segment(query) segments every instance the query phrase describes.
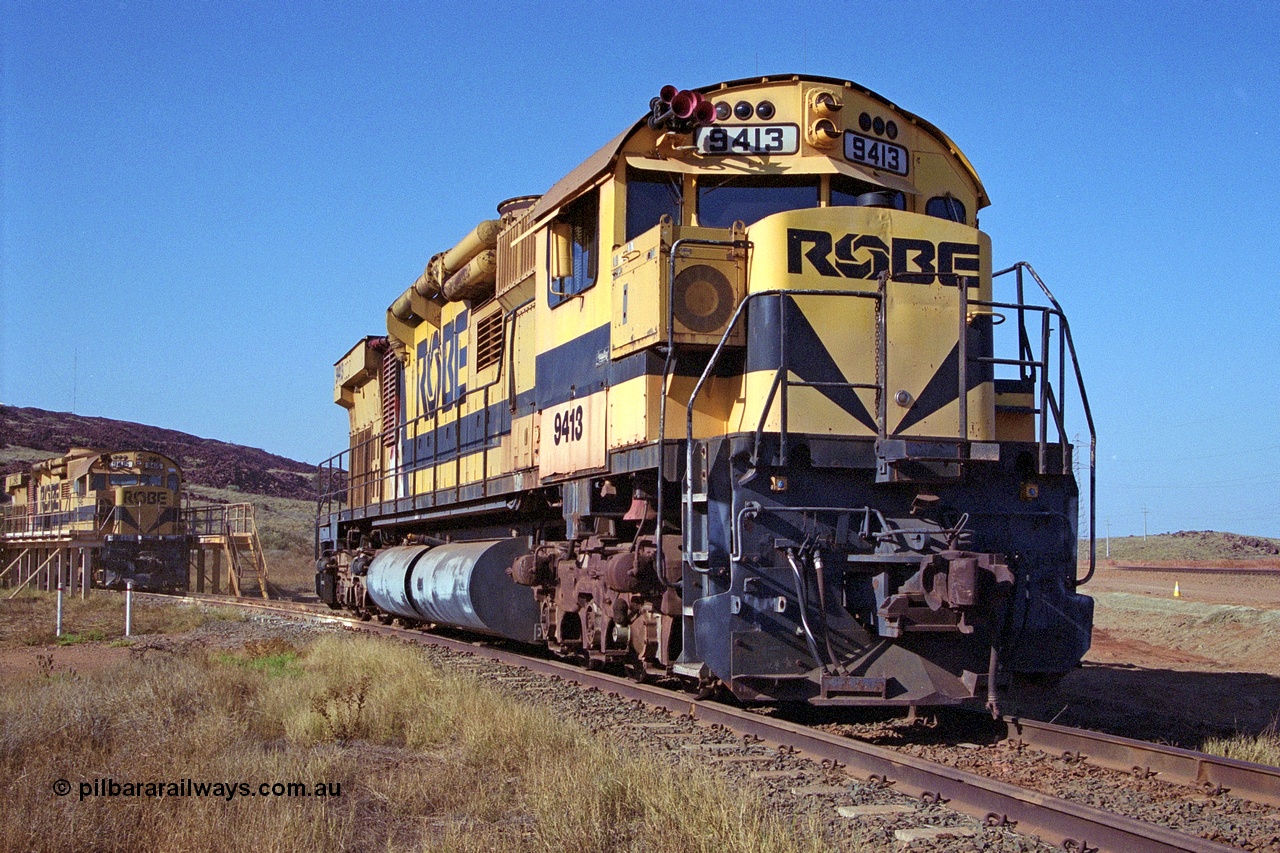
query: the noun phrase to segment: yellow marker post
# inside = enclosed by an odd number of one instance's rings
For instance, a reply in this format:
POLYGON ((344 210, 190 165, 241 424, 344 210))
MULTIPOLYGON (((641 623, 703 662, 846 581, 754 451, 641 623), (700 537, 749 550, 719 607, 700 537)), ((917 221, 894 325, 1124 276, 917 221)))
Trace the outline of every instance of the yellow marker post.
POLYGON ((1178 582, 1175 581, 1175 584, 1173 592, 1173 598, 1180 598, 1181 596, 1180 590, 1178 582))

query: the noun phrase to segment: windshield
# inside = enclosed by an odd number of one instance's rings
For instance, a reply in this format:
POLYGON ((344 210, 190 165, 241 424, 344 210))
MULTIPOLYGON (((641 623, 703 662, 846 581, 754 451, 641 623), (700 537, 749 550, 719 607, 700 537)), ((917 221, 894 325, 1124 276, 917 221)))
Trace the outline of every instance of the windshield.
POLYGON ((699 224, 706 227, 729 227, 737 220, 749 225, 767 216, 784 211, 817 207, 819 198, 819 181, 816 175, 791 177, 763 177, 701 178, 698 189, 698 210, 699 224))

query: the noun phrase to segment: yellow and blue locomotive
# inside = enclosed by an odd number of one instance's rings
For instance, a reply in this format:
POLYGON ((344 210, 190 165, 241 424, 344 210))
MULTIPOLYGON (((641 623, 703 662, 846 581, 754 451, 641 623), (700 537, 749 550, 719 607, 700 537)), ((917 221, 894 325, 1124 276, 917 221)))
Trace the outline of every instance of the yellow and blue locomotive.
POLYGON ((387 333, 362 340, 336 364, 335 401, 350 411, 350 448, 322 465, 316 590, 329 605, 405 622, 448 625, 550 647, 557 654, 722 685, 743 701, 799 701, 838 705, 919 705, 995 699, 996 673, 1060 674, 1077 665, 1091 642, 1092 599, 1077 592, 1078 489, 1065 425, 1066 391, 1087 405, 1065 317, 1049 291, 1025 263, 996 274, 1010 295, 995 297, 990 242, 976 221, 988 198, 968 158, 934 125, 851 82, 806 75, 737 80, 693 90, 663 89, 645 115, 540 196, 512 198, 453 247, 436 255, 387 310, 387 333))
POLYGON ((184 532, 180 512, 182 473, 177 463, 162 454, 145 451, 109 451, 74 447, 67 454, 31 465, 31 471, 7 475, 2 538, 14 546, 69 543, 92 550, 95 585, 121 589, 130 580, 136 588, 157 591, 177 591, 187 589, 188 539, 184 532))

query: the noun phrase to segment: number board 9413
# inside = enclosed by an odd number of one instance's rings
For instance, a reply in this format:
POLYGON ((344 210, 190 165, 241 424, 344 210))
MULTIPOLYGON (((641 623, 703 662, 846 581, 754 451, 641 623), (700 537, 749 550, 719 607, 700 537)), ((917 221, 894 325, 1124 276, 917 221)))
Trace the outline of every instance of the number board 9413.
POLYGON ((799 148, 799 128, 793 124, 747 125, 716 125, 700 127, 695 130, 694 143, 697 152, 702 155, 786 155, 798 153, 799 148))
POLYGON ((849 160, 883 170, 906 176, 909 169, 909 153, 904 147, 878 139, 851 132, 846 130, 844 142, 845 156, 849 160))

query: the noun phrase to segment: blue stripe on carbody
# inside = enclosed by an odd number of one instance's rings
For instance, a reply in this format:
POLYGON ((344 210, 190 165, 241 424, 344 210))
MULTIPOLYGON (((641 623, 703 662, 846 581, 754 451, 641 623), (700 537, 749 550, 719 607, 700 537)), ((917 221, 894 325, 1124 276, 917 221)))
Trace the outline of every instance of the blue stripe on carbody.
POLYGON ((405 470, 414 471, 456 458, 459 454, 464 455, 498 447, 503 436, 511 432, 511 414, 508 401, 503 399, 490 404, 486 409, 461 416, 459 420, 441 425, 432 431, 423 425, 421 433, 415 437, 407 437, 401 442, 402 464, 405 470), (486 431, 486 413, 488 427, 486 431))
MULTIPOLYGON (((641 376, 663 374, 664 357, 653 350, 644 350, 613 361, 610 357, 610 326, 606 324, 538 355, 536 359, 536 388, 535 397, 537 410, 544 410, 572 399, 581 398, 641 376)), ((680 376, 698 377, 707 363, 709 352, 679 353, 673 373, 680 376)), ((731 358, 724 358, 716 375, 726 375, 725 370, 741 370, 741 363, 731 358)), ((524 414, 521 404, 525 395, 521 395, 517 407, 517 414, 524 414)))
POLYGON ((538 409, 543 410, 568 400, 588 396, 606 387, 609 375, 610 326, 606 324, 591 330, 580 336, 536 356, 536 397, 538 409))

